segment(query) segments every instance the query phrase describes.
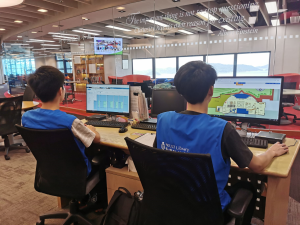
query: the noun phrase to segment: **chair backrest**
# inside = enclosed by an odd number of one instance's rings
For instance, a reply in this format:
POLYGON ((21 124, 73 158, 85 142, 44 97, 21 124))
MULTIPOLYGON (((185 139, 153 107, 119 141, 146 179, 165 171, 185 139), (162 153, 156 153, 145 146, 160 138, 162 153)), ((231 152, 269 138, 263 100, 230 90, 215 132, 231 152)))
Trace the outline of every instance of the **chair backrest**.
POLYGON ((144 194, 141 219, 140 224, 147 225, 153 224, 160 225, 175 225, 190 224, 213 225, 219 225, 223 223, 223 216, 216 182, 211 158, 209 154, 200 154, 180 153, 157 149, 146 146, 134 141, 129 138, 125 138, 131 155, 144 190, 144 194))
POLYGON ((27 85, 25 89, 23 97, 23 101, 33 101, 33 99, 35 95, 35 94, 30 86, 27 85))
POLYGON ((35 181, 35 189, 39 192, 45 193, 50 195, 74 198, 81 198, 85 196, 86 190, 87 166, 70 130, 66 129, 50 130, 43 130, 31 129, 20 126, 16 126, 22 137, 30 149, 37 161, 35 181))
POLYGON ((5 98, 1 98, 0 101, 0 135, 4 135, 11 134, 17 132, 16 127, 15 129, 15 124, 21 124, 22 102, 23 96, 17 96, 19 97, 5 98))

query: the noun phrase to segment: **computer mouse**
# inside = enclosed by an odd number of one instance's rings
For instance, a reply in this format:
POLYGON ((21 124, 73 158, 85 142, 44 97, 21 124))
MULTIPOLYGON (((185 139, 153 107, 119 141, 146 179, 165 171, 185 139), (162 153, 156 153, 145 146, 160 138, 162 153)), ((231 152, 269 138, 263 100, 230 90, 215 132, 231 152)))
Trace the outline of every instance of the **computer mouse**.
POLYGON ((129 130, 125 127, 121 127, 119 130, 119 133, 124 133, 128 131, 129 130))

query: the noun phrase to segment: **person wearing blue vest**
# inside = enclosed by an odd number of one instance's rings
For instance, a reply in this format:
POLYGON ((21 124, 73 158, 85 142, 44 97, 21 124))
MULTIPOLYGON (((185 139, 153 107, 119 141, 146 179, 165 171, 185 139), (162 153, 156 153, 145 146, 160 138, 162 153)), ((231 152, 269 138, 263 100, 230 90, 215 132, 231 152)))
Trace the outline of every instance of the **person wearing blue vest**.
POLYGON ((86 126, 78 119, 74 116, 59 110, 60 103, 63 101, 65 94, 64 82, 65 78, 64 74, 54 67, 48 66, 42 66, 36 70, 33 74, 29 76, 28 83, 36 95, 42 102, 41 108, 25 112, 22 117, 22 126, 33 129, 46 129, 44 130, 62 129, 67 128, 73 133, 74 139, 80 150, 87 166, 87 176, 91 174, 92 168, 91 163, 85 152, 86 148, 90 147, 92 143, 100 143, 100 136, 93 126, 86 126))
POLYGON ((240 168, 248 167, 254 172, 259 173, 270 164, 273 158, 279 156, 288 152, 288 147, 284 144, 277 143, 261 155, 255 156, 244 143, 239 135, 233 126, 225 120, 207 115, 208 105, 211 100, 217 75, 216 71, 212 66, 201 61, 192 61, 181 67, 175 75, 174 84, 177 90, 187 101, 187 110, 182 112, 166 112, 158 115, 157 126, 157 134, 153 146, 165 150, 188 153, 193 153, 210 154, 211 156, 218 188, 222 208, 226 219, 226 208, 231 201, 231 198, 239 188, 245 188, 249 189, 254 193, 253 198, 246 212, 244 220, 244 224, 250 225, 254 210, 256 197, 255 199, 256 192, 249 182, 241 182, 226 191, 225 188, 227 183, 230 170, 230 157, 234 160, 240 168))

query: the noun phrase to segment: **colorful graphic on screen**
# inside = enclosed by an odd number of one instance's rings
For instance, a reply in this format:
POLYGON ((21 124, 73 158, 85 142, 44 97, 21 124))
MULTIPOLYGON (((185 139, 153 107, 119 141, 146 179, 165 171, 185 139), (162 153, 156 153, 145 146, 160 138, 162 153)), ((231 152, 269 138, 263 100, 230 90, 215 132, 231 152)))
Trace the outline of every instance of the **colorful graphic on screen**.
POLYGON ((258 118, 265 119, 274 120, 278 119, 279 112, 280 98, 280 92, 281 84, 278 78, 272 82, 270 79, 266 78, 255 79, 245 78, 240 79, 236 78, 226 79, 219 78, 216 82, 213 95, 208 107, 208 113, 212 115, 225 116, 239 117, 258 118))
POLYGON ((94 48, 95 54, 102 55, 122 55, 123 53, 123 39, 121 38, 109 38, 95 37, 94 40, 94 48))

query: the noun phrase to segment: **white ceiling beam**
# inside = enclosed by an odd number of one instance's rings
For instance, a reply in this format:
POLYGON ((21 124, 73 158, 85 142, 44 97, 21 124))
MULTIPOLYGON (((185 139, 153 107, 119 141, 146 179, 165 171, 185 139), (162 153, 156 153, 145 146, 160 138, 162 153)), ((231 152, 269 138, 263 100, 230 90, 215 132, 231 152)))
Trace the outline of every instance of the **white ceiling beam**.
POLYGON ((11 14, 1 12, 0 16, 4 18, 7 18, 16 20, 16 19, 29 22, 35 22, 37 21, 36 18, 22 16, 18 15, 18 16, 11 14))
POLYGON ((260 11, 262 14, 264 18, 267 25, 268 26, 272 25, 271 24, 270 18, 268 12, 264 1, 262 0, 254 0, 259 6, 260 11))
POLYGON ((70 0, 62 0, 64 1, 60 0, 45 0, 43 1, 53 3, 55 4, 66 7, 71 8, 78 8, 78 3, 76 1, 70 0))
MULTIPOLYGON (((0 8, 0 12, 2 12, 10 14, 17 15, 15 18, 15 19, 19 19, 18 18, 19 15, 23 16, 30 17, 38 19, 42 19, 46 18, 44 16, 37 13, 33 13, 20 10, 11 8, 0 8)), ((0 15, 1 17, 1 13, 0 15)))
MULTIPOLYGON (((245 20, 245 22, 251 26, 252 28, 253 26, 253 24, 249 24, 249 18, 251 17, 247 10, 245 9, 237 9, 236 11, 242 16, 244 16, 245 20)), ((230 5, 234 5, 241 4, 240 0, 227 0, 227 1, 230 5)))
MULTIPOLYGON (((1 17, 1 13, 0 15, 0 22, 4 23, 2 22, 6 23, 11 24, 9 23, 16 24, 14 21, 16 21, 14 19, 10 19, 1 17)), ((27 25, 28 23, 27 22, 23 22, 22 25, 27 25)))
POLYGON ((75 0, 75 1, 86 4, 91 4, 92 3, 91 0, 75 0))
POLYGON ((50 10, 47 11, 49 12, 42 13, 44 12, 40 12, 37 10, 41 8, 39 7, 32 6, 28 5, 24 5, 22 4, 17 6, 11 7, 17 9, 24 11, 35 13, 36 13, 46 16, 54 16, 55 14, 55 12, 50 10))
POLYGON ((59 6, 59 5, 47 2, 40 0, 25 0, 23 4, 34 6, 41 8, 50 10, 58 12, 64 12, 65 10, 66 9, 62 6, 59 6))

